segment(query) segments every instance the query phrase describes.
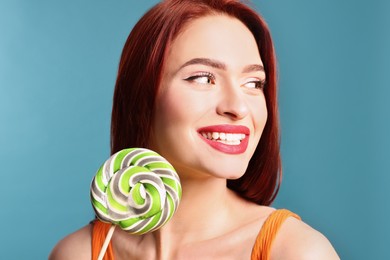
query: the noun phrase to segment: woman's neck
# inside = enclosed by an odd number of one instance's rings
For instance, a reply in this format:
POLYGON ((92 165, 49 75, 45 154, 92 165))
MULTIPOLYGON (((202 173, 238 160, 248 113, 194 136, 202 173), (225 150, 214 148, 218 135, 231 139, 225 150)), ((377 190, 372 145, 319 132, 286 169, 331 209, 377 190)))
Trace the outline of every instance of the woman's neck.
POLYGON ((226 187, 226 180, 212 177, 205 177, 207 178, 187 179, 181 180, 183 192, 180 204, 176 212, 170 221, 163 227, 159 230, 153 233, 156 243, 159 248, 168 248, 172 246, 184 245, 217 237, 231 227, 229 218, 235 201, 239 200, 237 195, 226 187), (172 245, 167 245, 167 243, 172 243, 172 245))
POLYGON ((181 181, 183 191, 180 205, 171 220, 158 230, 141 236, 129 236, 125 231, 118 231, 114 238, 114 250, 120 259, 174 259, 178 257, 178 254, 192 252, 191 250, 199 251, 198 245, 202 245, 201 249, 207 253, 214 252, 217 248, 225 254, 228 254, 225 248, 218 247, 220 241, 224 241, 225 244, 236 243, 234 239, 229 242, 225 242, 230 238, 229 234, 236 232, 234 238, 240 237, 240 239, 247 236, 250 242, 254 241, 259 228, 258 221, 261 212, 258 206, 254 207, 254 204, 243 199, 226 187, 226 180, 208 176, 199 178, 182 178, 181 181), (238 235, 237 231, 242 227, 247 227, 238 235), (248 224, 254 222, 254 227, 248 224))

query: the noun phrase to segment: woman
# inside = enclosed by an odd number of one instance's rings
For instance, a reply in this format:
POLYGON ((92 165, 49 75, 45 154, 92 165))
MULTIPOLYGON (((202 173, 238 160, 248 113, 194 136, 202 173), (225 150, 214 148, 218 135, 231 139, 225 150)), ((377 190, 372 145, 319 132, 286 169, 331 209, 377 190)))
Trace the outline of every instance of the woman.
MULTIPOLYGON (((339 259, 327 238, 301 221, 298 216, 290 212, 269 207, 278 192, 281 174, 276 86, 276 66, 273 47, 269 31, 262 18, 246 5, 234 0, 168 0, 158 4, 145 14, 133 29, 125 45, 121 58, 114 96, 111 131, 111 153, 130 147, 145 147, 156 151, 173 164, 181 178, 183 194, 179 208, 169 223, 157 231, 140 236, 130 235, 119 229, 115 232, 106 255, 108 259, 146 259, 339 259)), ((50 259, 86 259, 97 258, 91 248, 101 248, 98 237, 104 237, 109 225, 96 221, 63 239, 52 252, 50 259)))

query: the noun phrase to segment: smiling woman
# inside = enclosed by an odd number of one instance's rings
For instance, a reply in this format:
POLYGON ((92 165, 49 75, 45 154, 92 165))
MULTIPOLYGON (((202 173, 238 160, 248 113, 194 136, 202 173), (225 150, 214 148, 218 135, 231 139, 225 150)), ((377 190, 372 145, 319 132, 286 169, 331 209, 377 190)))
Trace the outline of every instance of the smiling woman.
POLYGON ((209 15, 195 20, 185 27, 169 47, 162 75, 161 84, 156 97, 156 115, 153 122, 151 144, 151 148, 160 153, 173 163, 182 176, 205 177, 210 175, 225 179, 237 179, 243 175, 261 137, 267 118, 267 110, 262 85, 266 78, 264 70, 253 70, 263 66, 254 37, 244 24, 238 20, 224 15, 209 15))
MULTIPOLYGON (((279 134, 276 89, 276 67, 272 42, 268 29, 260 16, 247 6, 238 1, 230 0, 167 0, 158 4, 144 15, 131 32, 123 50, 115 89, 112 115, 111 148, 113 154, 125 148, 134 147, 145 147, 158 152, 172 164, 180 176, 183 192, 181 204, 171 221, 158 230, 141 235, 131 235, 122 230, 115 231, 104 259, 203 259, 338 259, 337 255, 327 239, 318 232, 299 220, 298 216, 286 210, 276 210, 270 207, 279 189, 280 175, 279 134)), ((52 252, 50 259, 96 259, 110 225, 97 220, 63 239, 52 252)))

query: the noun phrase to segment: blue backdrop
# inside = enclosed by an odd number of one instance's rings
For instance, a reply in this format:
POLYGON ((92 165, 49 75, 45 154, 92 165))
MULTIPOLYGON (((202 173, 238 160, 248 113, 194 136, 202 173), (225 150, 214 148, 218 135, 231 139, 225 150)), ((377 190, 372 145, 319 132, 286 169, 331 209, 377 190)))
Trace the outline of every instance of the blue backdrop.
MULTIPOLYGON (((88 1, 0 0, 0 147, 1 175, 0 252, 3 259, 45 259, 59 239, 89 222, 94 217, 89 200, 89 184, 96 170, 109 156, 109 128, 112 93, 121 49, 133 24, 157 1, 88 1)), ((288 208, 300 214, 304 220, 325 234, 332 242, 342 259, 390 259, 388 248, 390 237, 390 188, 390 136, 389 72, 390 64, 390 2, 385 0, 362 1, 352 0, 329 0, 263 1, 253 3, 267 21, 272 31, 278 56, 280 77, 280 98, 284 179, 280 194, 274 206, 288 208)))

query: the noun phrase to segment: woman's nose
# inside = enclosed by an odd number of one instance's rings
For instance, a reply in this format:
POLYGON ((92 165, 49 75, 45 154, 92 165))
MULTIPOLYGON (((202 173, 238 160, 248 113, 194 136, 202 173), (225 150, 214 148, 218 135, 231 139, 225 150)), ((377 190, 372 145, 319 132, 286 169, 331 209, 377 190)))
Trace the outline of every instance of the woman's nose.
POLYGON ((221 89, 220 98, 217 107, 217 114, 227 117, 232 120, 239 120, 244 118, 249 113, 249 108, 247 104, 245 99, 244 94, 239 86, 230 86, 221 89))

